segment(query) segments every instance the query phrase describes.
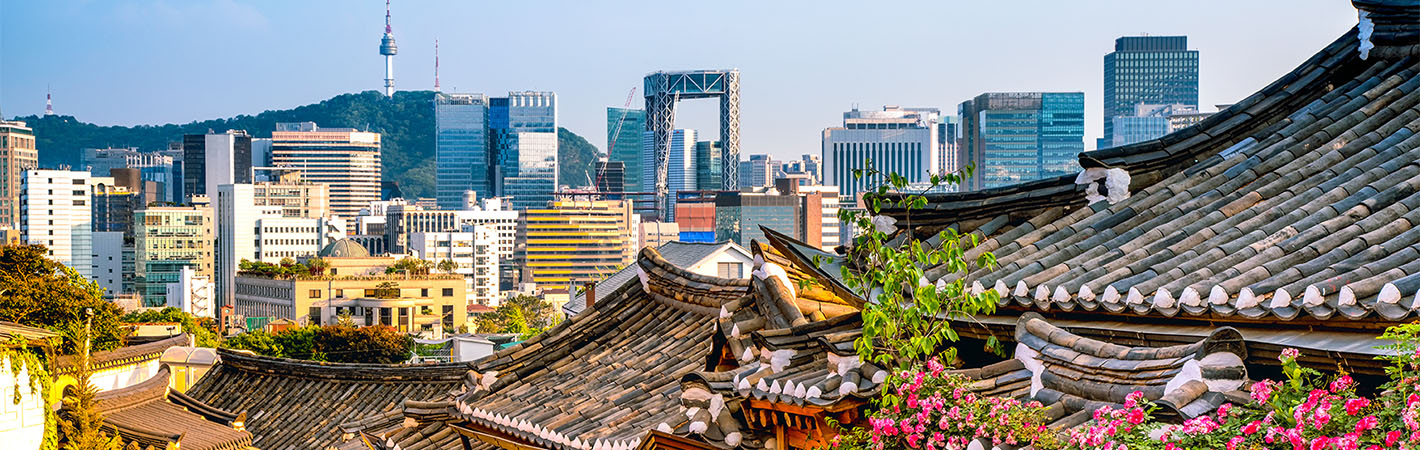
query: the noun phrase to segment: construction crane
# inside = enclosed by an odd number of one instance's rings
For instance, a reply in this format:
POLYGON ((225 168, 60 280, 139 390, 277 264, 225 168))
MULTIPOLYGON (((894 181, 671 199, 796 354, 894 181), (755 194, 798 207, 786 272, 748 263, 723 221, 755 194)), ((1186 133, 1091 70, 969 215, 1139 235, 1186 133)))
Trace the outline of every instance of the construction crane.
MULTIPOLYGON (((609 146, 607 150, 608 161, 610 161, 615 146, 623 123, 627 114, 626 110, 631 106, 638 88, 633 87, 629 93, 624 104, 622 113, 613 128, 613 132, 609 137, 609 146)), ((601 184, 605 174, 605 165, 602 165, 602 170, 598 170, 596 179, 591 188, 595 191, 601 184)), ((623 185, 623 191, 627 190, 623 185)))

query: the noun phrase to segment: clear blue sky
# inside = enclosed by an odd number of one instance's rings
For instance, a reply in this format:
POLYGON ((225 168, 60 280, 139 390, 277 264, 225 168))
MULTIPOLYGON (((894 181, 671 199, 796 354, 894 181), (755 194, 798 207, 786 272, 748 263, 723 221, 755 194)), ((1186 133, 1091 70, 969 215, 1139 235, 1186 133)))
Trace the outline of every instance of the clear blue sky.
MULTIPOLYGON (((819 152, 821 129, 841 123, 841 114, 855 103, 866 109, 886 104, 936 107, 953 114, 959 102, 987 91, 1084 91, 1087 104, 1086 147, 1091 148, 1101 129, 1102 58, 1121 35, 1188 35, 1190 47, 1201 51, 1201 101, 1204 106, 1238 101, 1297 65, 1356 24, 1356 12, 1347 0, 1223 1, 1123 1, 903 2, 722 0, 713 2, 533 1, 472 1, 394 0, 394 27, 400 53, 396 58, 396 88, 431 89, 433 80, 433 41, 440 39, 443 90, 501 95, 510 90, 553 90, 560 96, 560 124, 605 147, 605 106, 620 106, 645 74, 656 70, 738 68, 742 71, 742 151, 783 157, 819 152)), ((0 1, 0 110, 6 117, 42 113, 46 86, 52 86, 57 112, 100 124, 161 124, 233 116, 312 103, 338 94, 382 88, 383 61, 377 50, 384 19, 384 1, 245 1, 219 0, 7 1, 0 1)), ((678 125, 717 134, 716 101, 684 102, 678 125)))

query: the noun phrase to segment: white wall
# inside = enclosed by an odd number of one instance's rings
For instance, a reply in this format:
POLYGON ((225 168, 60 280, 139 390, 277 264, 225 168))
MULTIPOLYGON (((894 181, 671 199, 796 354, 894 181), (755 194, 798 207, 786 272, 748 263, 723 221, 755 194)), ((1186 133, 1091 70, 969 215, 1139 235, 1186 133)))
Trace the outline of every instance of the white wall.
POLYGON ((105 296, 111 298, 123 292, 123 232, 92 232, 92 277, 99 285, 105 289, 105 296))
POLYGON ((45 427, 44 418, 45 408, 42 393, 30 389, 29 373, 28 369, 22 369, 17 377, 11 367, 12 360, 0 356, 0 441, 4 442, 3 447, 18 449, 38 449, 43 441, 45 427), (16 385, 20 392, 20 402, 17 404, 13 401, 16 385))

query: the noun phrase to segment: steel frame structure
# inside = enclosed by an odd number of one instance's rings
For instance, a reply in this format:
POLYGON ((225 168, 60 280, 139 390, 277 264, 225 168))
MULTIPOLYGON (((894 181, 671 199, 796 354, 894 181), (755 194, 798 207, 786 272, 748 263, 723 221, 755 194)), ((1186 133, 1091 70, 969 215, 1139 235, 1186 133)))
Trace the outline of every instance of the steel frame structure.
POLYGON ((644 80, 645 109, 647 114, 646 127, 652 134, 655 162, 656 203, 662 220, 670 221, 671 215, 668 187, 669 149, 674 128, 676 103, 682 99, 718 98, 720 102, 720 130, 722 177, 721 190, 738 190, 739 120, 739 69, 668 72, 660 71, 647 75, 644 80))

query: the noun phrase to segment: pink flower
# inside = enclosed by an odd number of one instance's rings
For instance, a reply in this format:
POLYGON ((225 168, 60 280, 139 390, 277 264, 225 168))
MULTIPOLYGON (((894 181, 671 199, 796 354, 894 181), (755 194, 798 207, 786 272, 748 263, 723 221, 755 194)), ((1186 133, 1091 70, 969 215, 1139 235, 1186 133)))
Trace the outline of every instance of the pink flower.
POLYGON ((1220 405, 1218 409, 1216 414, 1220 419, 1224 419, 1227 417, 1232 405, 1228 403, 1223 403, 1225 404, 1220 405))
POLYGON ((1137 404, 1139 400, 1143 398, 1143 394, 1142 391, 1134 391, 1126 396, 1124 404, 1124 408, 1127 409, 1134 408, 1137 404))
POLYGON ((1329 387, 1332 393, 1339 393, 1354 385, 1354 380, 1348 375, 1342 375, 1332 382, 1329 387))
POLYGON ((1399 440, 1402 436, 1402 431, 1398 430, 1394 430, 1387 433, 1385 437, 1385 447, 1393 447, 1399 440))
POLYGON ((1300 356, 1300 351, 1295 348, 1287 348, 1282 351, 1278 361, 1285 362, 1292 360, 1294 360, 1300 356))
POLYGON ((1242 436, 1235 436, 1227 442, 1227 450, 1236 450, 1238 445, 1244 442, 1245 438, 1242 436))
POLYGON ((1261 422, 1255 420, 1243 427, 1241 431, 1246 435, 1251 435, 1256 433, 1260 430, 1261 422))
POLYGON ((1130 424, 1135 425, 1141 424, 1145 419, 1145 412, 1141 409, 1135 408, 1130 410, 1127 415, 1127 420, 1130 424))
POLYGON ((1370 401, 1364 398, 1355 398, 1345 401, 1345 407, 1348 415, 1357 415, 1361 410, 1369 405, 1370 401))
POLYGON ((1355 433, 1360 433, 1375 428, 1379 425, 1379 420, 1375 415, 1370 415, 1359 420, 1355 428, 1355 433))
POLYGON ((1267 403, 1275 389, 1275 382, 1268 380, 1265 380, 1252 384, 1250 388, 1252 399, 1260 405, 1267 403))

